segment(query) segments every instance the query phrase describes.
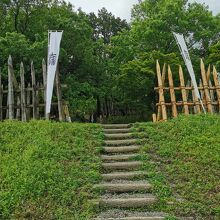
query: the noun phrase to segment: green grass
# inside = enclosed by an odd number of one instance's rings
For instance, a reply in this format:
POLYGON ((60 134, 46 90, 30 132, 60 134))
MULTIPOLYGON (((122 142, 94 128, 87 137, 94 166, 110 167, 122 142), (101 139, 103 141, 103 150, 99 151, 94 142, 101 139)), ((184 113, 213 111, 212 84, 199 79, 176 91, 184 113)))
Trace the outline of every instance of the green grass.
POLYGON ((145 142, 144 147, 142 151, 142 155, 140 159, 144 161, 144 169, 150 172, 149 178, 154 185, 154 193, 160 198, 159 209, 169 213, 174 216, 190 216, 199 219, 220 219, 220 116, 202 115, 196 116, 182 116, 164 123, 140 123, 135 124, 134 131, 143 131, 138 137, 145 137, 145 142), (157 162, 156 164, 151 164, 149 160, 157 162), (166 205, 172 200, 173 205, 166 205))
POLYGON ((85 220, 89 219, 94 215, 96 211, 91 201, 98 196, 92 189, 93 184, 99 182, 100 178, 99 170, 101 162, 99 158, 99 153, 103 139, 103 135, 100 126, 91 124, 67 123, 54 123, 42 121, 33 121, 29 123, 13 122, 8 122, 0 123, 0 219, 70 219, 85 220))

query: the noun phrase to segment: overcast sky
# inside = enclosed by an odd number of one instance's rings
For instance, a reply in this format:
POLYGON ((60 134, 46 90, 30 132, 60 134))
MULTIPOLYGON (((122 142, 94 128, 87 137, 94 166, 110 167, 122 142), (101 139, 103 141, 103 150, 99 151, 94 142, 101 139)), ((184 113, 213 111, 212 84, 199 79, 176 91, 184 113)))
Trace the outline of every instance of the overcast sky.
MULTIPOLYGON (((124 19, 130 20, 131 13, 130 12, 133 4, 137 3, 139 1, 137 0, 69 0, 75 7, 77 9, 81 6, 82 10, 88 13, 91 12, 96 12, 103 7, 107 8, 108 11, 110 11, 116 16, 120 17, 124 19)), ((195 0, 198 2, 203 3, 203 2, 209 5, 210 9, 216 14, 220 12, 220 0, 195 0)), ((194 0, 190 0, 190 2, 196 1, 194 0)))

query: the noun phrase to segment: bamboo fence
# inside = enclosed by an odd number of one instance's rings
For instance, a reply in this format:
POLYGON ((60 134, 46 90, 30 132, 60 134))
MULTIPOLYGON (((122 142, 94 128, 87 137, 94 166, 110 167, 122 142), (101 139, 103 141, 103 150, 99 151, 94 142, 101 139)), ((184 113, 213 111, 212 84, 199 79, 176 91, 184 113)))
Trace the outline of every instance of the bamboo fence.
POLYGON ((25 69, 23 63, 20 64, 20 69, 19 73, 20 77, 20 82, 19 84, 14 74, 14 70, 11 56, 9 56, 8 61, 8 85, 2 85, 2 78, 0 72, 0 122, 6 119, 15 120, 28 121, 32 119, 38 120, 39 119, 48 119, 52 118, 61 121, 70 121, 69 111, 67 103, 62 98, 62 93, 61 88, 66 86, 65 85, 61 85, 60 81, 59 72, 59 68, 57 68, 55 80, 56 94, 56 100, 58 101, 52 103, 52 114, 48 116, 45 112, 46 108, 46 103, 47 69, 46 64, 44 58, 42 61, 42 82, 37 82, 35 70, 33 61, 31 64, 31 68, 30 73, 31 82, 25 81, 25 69))
MULTIPOLYGON (((155 87, 155 90, 158 94, 158 102, 156 103, 156 107, 157 113, 153 114, 153 122, 161 121, 165 121, 169 118, 176 118, 180 114, 186 114, 184 115, 203 113, 202 105, 195 94, 194 88, 189 80, 186 84, 185 80, 183 70, 181 66, 179 66, 178 77, 179 85, 177 86, 174 85, 173 74, 170 65, 164 64, 162 69, 158 60, 156 64, 157 79, 158 83, 158 87, 155 87), (165 81, 167 76, 167 82, 165 81)), ((204 105, 206 112, 211 113, 220 113, 220 86, 219 75, 214 65, 211 72, 211 65, 209 65, 206 71, 205 64, 201 58, 200 65, 201 78, 199 81, 198 88, 200 92, 203 105, 204 105)))

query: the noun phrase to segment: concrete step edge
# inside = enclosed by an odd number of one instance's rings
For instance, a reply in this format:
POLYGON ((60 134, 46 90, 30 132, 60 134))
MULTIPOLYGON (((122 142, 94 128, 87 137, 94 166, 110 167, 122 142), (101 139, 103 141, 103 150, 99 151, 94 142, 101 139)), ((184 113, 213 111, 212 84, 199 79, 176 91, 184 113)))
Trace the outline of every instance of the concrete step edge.
POLYGON ((94 185, 94 188, 97 189, 104 190, 110 192, 120 193, 125 192, 131 192, 148 191, 148 192, 152 189, 152 185, 148 183, 139 183, 135 182, 137 183, 106 183, 98 184, 94 185))
POLYGON ((138 161, 133 161, 131 162, 121 162, 107 163, 103 163, 102 166, 104 169, 111 170, 118 170, 116 169, 128 170, 134 168, 132 169, 139 168, 142 166, 142 162, 138 161))
POLYGON ((138 152, 141 148, 141 146, 135 145, 130 145, 132 146, 128 146, 112 147, 105 147, 103 148, 104 152, 109 153, 125 153, 134 152, 138 152))
POLYGON ((113 180, 117 180, 119 179, 124 180, 128 180, 132 179, 136 177, 140 177, 146 175, 148 175, 148 173, 143 171, 131 171, 129 172, 115 172, 104 174, 102 174, 102 176, 103 180, 108 181, 113 180))
POLYGON ((130 133, 131 132, 130 128, 124 128, 122 129, 103 129, 104 134, 119 134, 117 133, 123 134, 130 133))
POLYGON ((132 208, 145 207, 156 203, 157 201, 156 197, 152 197, 154 196, 150 197, 136 198, 124 198, 110 199, 112 198, 105 199, 101 199, 97 201, 100 207, 105 207, 122 208, 132 208))
POLYGON ((104 161, 122 161, 129 160, 131 159, 139 156, 139 154, 120 154, 118 155, 101 155, 101 159, 104 161))
POLYGON ((151 216, 147 217, 141 217, 135 216, 137 217, 131 217, 117 218, 97 218, 93 220, 165 220, 165 217, 163 217, 161 216, 162 217, 157 216, 159 217, 154 216, 150 217, 151 216))
POLYGON ((126 139, 122 140, 110 140, 104 141, 104 144, 107 146, 113 146, 128 145, 136 144, 138 143, 138 139, 126 139))

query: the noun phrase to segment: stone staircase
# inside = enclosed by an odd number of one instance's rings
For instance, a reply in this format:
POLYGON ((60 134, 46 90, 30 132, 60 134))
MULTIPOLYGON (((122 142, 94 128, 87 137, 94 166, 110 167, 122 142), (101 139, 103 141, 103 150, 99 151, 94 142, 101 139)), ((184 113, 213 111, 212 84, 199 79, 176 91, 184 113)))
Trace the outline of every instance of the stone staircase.
POLYGON ((156 212, 147 212, 149 207, 157 203, 157 198, 151 194, 152 188, 151 184, 146 181, 147 172, 141 171, 142 162, 136 160, 139 154, 138 153, 141 147, 136 139, 134 139, 130 129, 130 125, 126 124, 117 124, 113 125, 103 125, 106 140, 102 155, 101 156, 103 162, 102 166, 104 171, 102 175, 103 179, 101 183, 94 186, 97 189, 104 193, 97 202, 101 210, 102 210, 100 214, 95 220, 115 220, 113 219, 122 220, 161 220, 165 219, 165 214, 156 212), (138 211, 143 210, 145 211, 138 211))

